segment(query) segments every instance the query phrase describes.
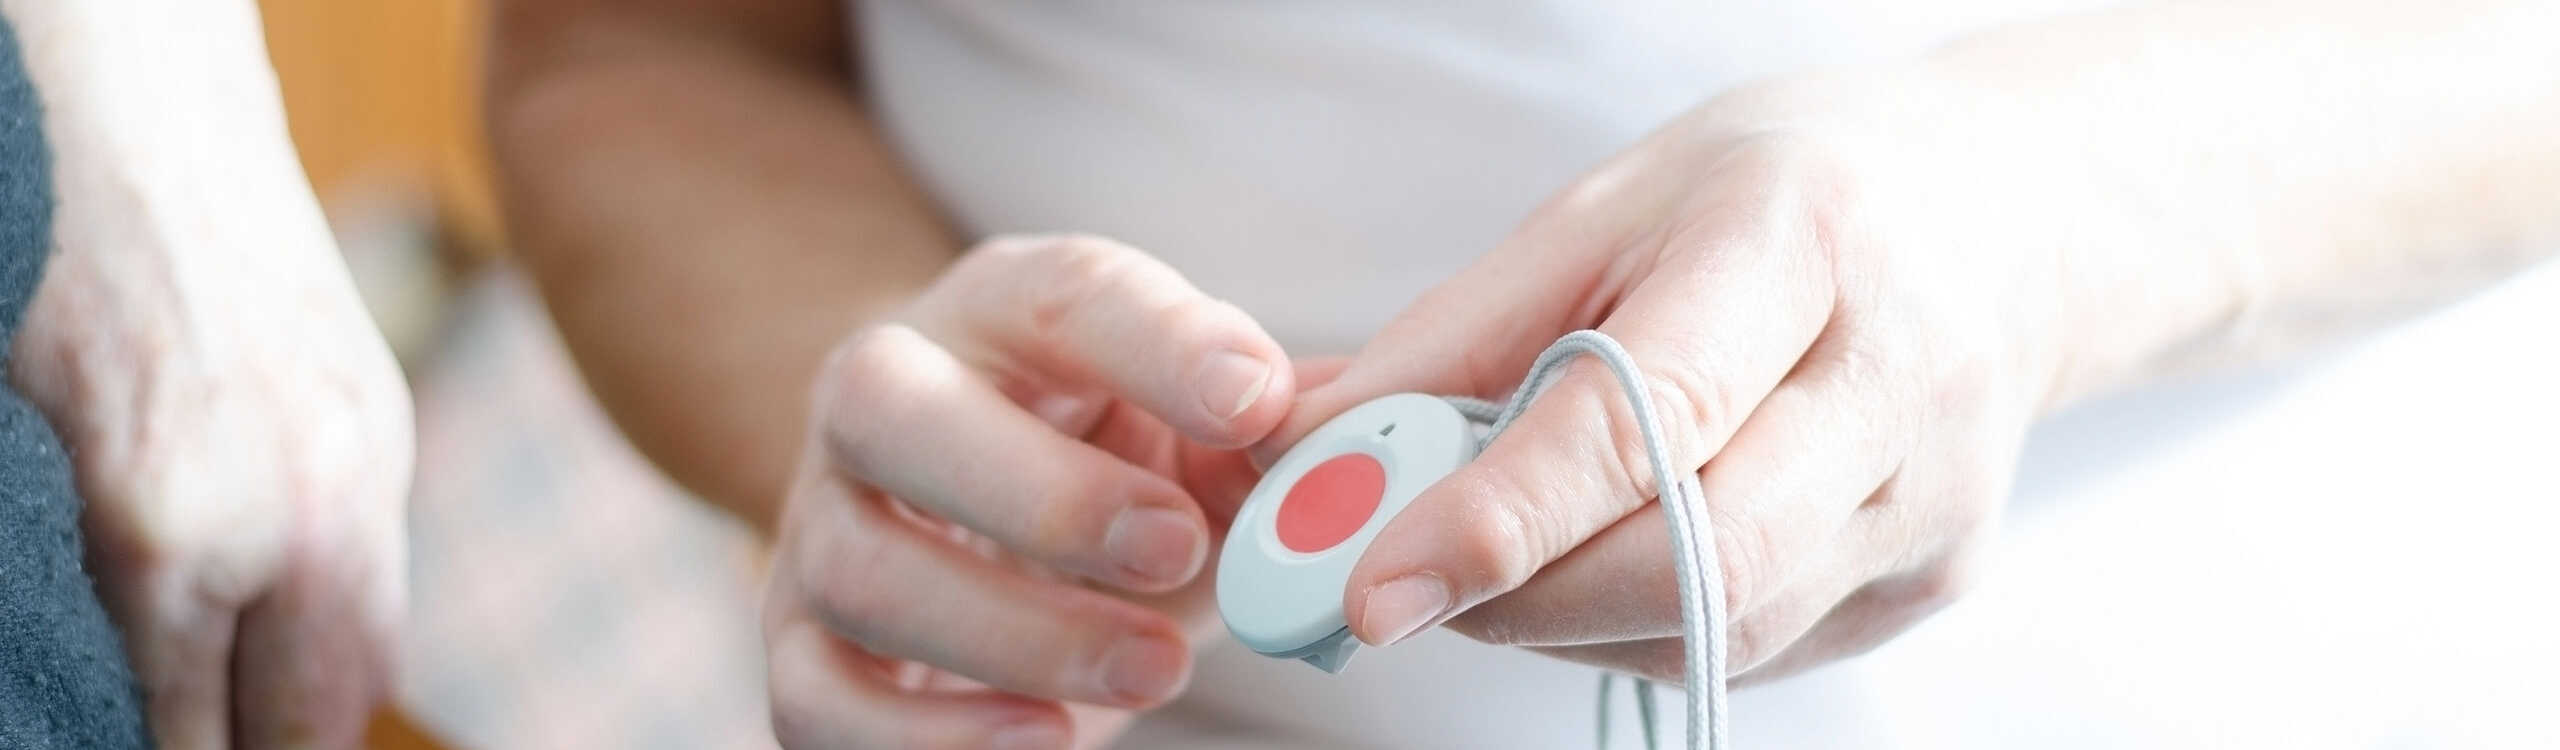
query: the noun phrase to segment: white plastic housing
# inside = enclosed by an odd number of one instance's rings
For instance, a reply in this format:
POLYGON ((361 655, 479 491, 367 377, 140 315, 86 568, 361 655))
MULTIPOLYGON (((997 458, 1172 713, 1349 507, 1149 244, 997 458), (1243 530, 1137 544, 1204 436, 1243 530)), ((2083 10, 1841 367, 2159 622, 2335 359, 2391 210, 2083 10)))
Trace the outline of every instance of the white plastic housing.
POLYGON ((1399 393, 1366 402, 1332 419, 1293 447, 1271 467, 1240 508, 1219 560, 1216 593, 1221 614, 1232 634, 1258 653, 1284 658, 1304 658, 1332 672, 1348 657, 1343 602, 1349 573, 1379 531, 1420 492, 1474 457, 1477 448, 1471 425, 1455 408, 1436 396, 1399 393), (1299 553, 1281 544, 1274 521, 1279 506, 1300 477, 1329 458, 1351 453, 1367 453, 1384 466, 1384 488, 1376 508, 1355 533, 1332 547, 1313 553, 1299 553))

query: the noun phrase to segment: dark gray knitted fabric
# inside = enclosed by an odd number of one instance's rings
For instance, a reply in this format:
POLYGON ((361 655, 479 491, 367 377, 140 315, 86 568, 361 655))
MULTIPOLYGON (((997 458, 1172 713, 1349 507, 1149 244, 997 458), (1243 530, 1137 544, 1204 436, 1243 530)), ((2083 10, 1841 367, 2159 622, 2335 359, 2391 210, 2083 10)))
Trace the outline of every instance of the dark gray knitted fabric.
MULTIPOLYGON (((138 697, 117 636, 106 617, 84 568, 77 522, 80 508, 65 451, 43 417, 0 377, 0 748, 133 748, 149 746, 138 697)), ((10 346, 49 252, 51 211, 50 156, 40 126, 38 100, 23 66, 13 29, 0 17, 0 372, 4 372, 10 346)))

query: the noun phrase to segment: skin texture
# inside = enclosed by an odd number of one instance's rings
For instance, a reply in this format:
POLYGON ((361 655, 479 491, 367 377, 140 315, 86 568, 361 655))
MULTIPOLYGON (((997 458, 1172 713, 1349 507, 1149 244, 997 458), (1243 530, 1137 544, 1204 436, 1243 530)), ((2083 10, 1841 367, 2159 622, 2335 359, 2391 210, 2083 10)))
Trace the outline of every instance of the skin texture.
POLYGON ((1196 576, 1257 474, 1240 448, 1265 434, 1287 412, 1296 378, 1277 345, 1239 310, 1207 298, 1159 262, 1131 248, 1091 237, 1001 237, 976 250, 893 320, 860 330, 832 355, 813 388, 817 417, 783 520, 765 616, 779 737, 791 747, 1061 746, 1078 735, 1097 741, 1137 710, 1170 700, 1186 680, 1192 643, 1219 635, 1208 577, 1196 576), (1072 720, 1061 703, 1026 696, 1084 703, 1072 720))
POLYGON ((964 246, 940 221, 847 91, 835 4, 826 0, 511 0, 494 4, 489 125, 513 239, 593 391, 637 447, 686 487, 762 529, 772 526, 793 472, 810 406, 803 398, 821 361, 856 326, 881 319, 926 287, 964 246))
MULTIPOLYGON (((1919 58, 1763 81, 1704 103, 1551 199, 1508 241, 1419 300, 1351 362, 1290 366, 1257 327, 1134 250, 1092 237, 997 238, 963 255, 883 147, 812 29, 840 29, 827 3, 516 1, 505 5, 493 116, 524 248, 589 375, 635 440, 686 482, 756 519, 783 497, 765 620, 777 730, 788 747, 1096 747, 1184 683, 1188 653, 1120 661, 1122 637, 1201 638, 1200 571, 1251 469, 1342 409, 1394 390, 1505 396, 1536 351, 1567 330, 1593 325, 1621 339, 1648 370, 1678 458, 1700 474, 1726 571, 1744 680, 1773 677, 1870 647, 1955 597, 1994 523, 2028 422, 2062 403, 2158 374, 2271 354, 2497 276, 2560 244, 2560 104, 2553 4, 2261 3, 2145 6, 2017 24, 1919 58), (1274 379, 1242 403, 1205 375, 1222 348, 1271 366, 1274 379), (1112 524, 1129 507, 1163 508, 1177 518, 1135 543, 1112 524), (1114 566, 1125 549, 1148 549, 1156 563, 1114 566)), ((1364 557, 1344 598, 1356 635, 1383 644, 1432 625, 1657 678, 1677 674, 1667 540, 1620 396, 1599 368, 1576 368, 1481 459, 1419 497, 1364 557)))
MULTIPOLYGON (((1693 111, 1561 193, 1500 248, 1416 302, 1327 388, 1313 390, 1265 449, 1284 446, 1331 415, 1378 394, 1410 390, 1501 396, 1544 344, 1570 329, 1593 326, 1620 339, 1648 370, 1673 456, 1700 473, 1734 618, 1730 662, 1744 681, 1771 679, 1869 648, 1954 599, 1996 521, 2028 423, 2046 411, 2097 390, 2166 372, 2271 355, 2507 273, 2560 244, 2560 56, 2538 41, 2560 30, 2560 10, 2549 4, 2482 5, 2441 12, 2349 5, 2320 18, 2270 4, 2131 9, 1984 35, 1908 67, 1787 79, 1730 93, 1693 111), (2016 60, 2106 60, 2021 76, 2016 60), (2354 117, 2381 124, 2369 130, 2322 126, 2354 117), (1509 310, 1501 317, 1450 315, 1467 307, 1509 310)), ((1632 419, 1606 371, 1589 365, 1569 373, 1478 460, 1426 491, 1382 532, 1353 573, 1344 604, 1355 635, 1384 644, 1440 622, 1477 638, 1671 680, 1681 667, 1667 533, 1632 419)))
POLYGON ((350 747, 388 689, 396 627, 406 613, 406 560, 402 525, 413 450, 408 394, 388 350, 361 307, 291 150, 253 5, 243 2, 10 2, 1 5, 23 37, 55 152, 57 247, 13 351, 12 378, 53 423, 73 455, 92 570, 102 599, 124 633, 157 741, 167 748, 350 747))

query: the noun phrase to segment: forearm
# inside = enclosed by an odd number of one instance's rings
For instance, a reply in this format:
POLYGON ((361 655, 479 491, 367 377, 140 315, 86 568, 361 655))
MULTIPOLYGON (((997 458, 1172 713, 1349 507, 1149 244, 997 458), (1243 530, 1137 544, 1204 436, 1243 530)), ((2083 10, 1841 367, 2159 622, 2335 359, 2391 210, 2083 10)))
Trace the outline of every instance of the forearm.
MULTIPOLYGON (((149 278, 185 283, 202 293, 164 302, 193 309, 222 301, 212 298, 284 266, 339 265, 328 231, 294 155, 272 69, 265 56, 256 5, 248 0, 86 0, 79 2, 0 0, 0 6, 17 25, 42 104, 55 175, 58 268, 114 268, 114 278, 131 286, 149 278)), ((352 292, 338 285, 320 293, 352 292)))
MULTIPOLYGON (((356 352, 367 360, 343 365, 387 372, 393 367, 362 310, 293 150, 253 1, 85 0, 78 2, 0 0, 21 36, 52 153, 55 251, 17 342, 12 375, 67 432, 140 428, 112 423, 116 414, 138 406, 154 375, 214 371, 238 362, 311 356, 314 351, 356 352)), ((367 391, 361 398, 388 403, 401 394, 367 391)))
POLYGON ((2079 223, 2054 231, 2069 300, 2061 329, 2074 341, 2056 377, 2056 402, 2162 372, 2265 356, 2483 283, 2560 248, 2560 3, 2278 2, 2180 3, 2125 8, 2006 29, 1952 45, 1925 65, 1980 117, 1999 122, 1981 137, 2048 161, 2056 205, 2079 223))
POLYGON ((514 235, 592 389, 635 444, 682 484, 761 527, 768 526, 801 442, 809 379, 838 338, 924 287, 957 247, 860 111, 831 59, 774 49, 713 22, 678 15, 597 11, 573 24, 503 26, 490 114, 514 235))

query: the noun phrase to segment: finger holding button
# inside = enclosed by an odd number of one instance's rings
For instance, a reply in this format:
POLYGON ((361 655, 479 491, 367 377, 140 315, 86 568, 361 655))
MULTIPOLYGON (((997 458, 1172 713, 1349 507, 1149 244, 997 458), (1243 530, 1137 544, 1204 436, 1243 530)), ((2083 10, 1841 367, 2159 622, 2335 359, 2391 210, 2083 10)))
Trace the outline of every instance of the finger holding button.
POLYGON ((862 334, 829 368, 836 393, 821 409, 821 437, 826 457, 840 471, 936 517, 993 540, 1012 553, 1061 570, 1137 591, 1162 591, 1181 585, 1193 575, 1206 555, 1209 531, 1197 505, 1176 483, 1058 431, 1016 405, 947 352, 912 329, 886 325, 862 334))
POLYGON ((1172 269, 1132 248, 1092 237, 996 238, 964 256, 893 317, 862 327, 841 342, 812 384, 810 426, 795 484, 785 502, 765 609, 777 727, 790 747, 963 745, 1005 738, 1044 747, 1095 746, 1138 711, 1172 700, 1188 680, 1194 640, 1209 633, 1206 586, 1193 586, 1234 500, 1258 473, 1238 448, 1277 424, 1294 397, 1296 374, 1278 345, 1242 312, 1192 287, 1172 269))

